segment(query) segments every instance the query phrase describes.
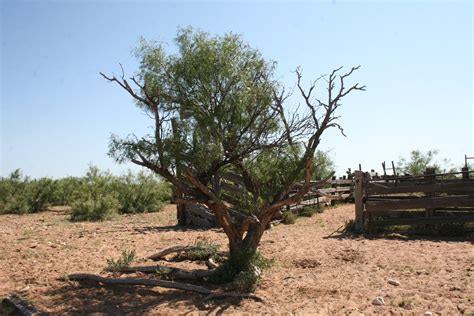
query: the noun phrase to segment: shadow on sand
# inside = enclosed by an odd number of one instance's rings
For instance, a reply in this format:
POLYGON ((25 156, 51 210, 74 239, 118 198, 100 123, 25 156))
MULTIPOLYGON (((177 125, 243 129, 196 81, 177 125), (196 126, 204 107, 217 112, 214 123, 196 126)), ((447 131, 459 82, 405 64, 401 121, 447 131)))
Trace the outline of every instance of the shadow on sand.
POLYGON ((232 298, 209 300, 205 300, 205 296, 197 293, 175 290, 137 286, 98 286, 93 283, 89 283, 85 282, 80 284, 73 282, 69 283, 65 282, 61 287, 48 290, 45 294, 47 302, 49 302, 47 308, 54 311, 50 314, 57 315, 87 315, 94 314, 117 315, 139 315, 158 314, 162 313, 167 314, 184 314, 200 312, 205 313, 220 314, 226 311, 229 307, 237 305, 241 302, 242 298, 232 298))

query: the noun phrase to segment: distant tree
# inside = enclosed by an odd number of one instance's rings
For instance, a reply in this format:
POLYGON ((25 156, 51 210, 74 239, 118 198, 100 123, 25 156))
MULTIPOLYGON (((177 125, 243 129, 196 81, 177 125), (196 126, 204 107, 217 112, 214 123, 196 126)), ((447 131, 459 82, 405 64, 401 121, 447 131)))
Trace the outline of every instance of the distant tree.
POLYGON ((334 162, 330 157, 328 153, 320 150, 317 150, 314 157, 312 169, 313 171, 312 175, 312 179, 317 180, 325 179, 331 177, 335 172, 335 166, 334 162))
POLYGON ((428 168, 434 168, 436 173, 442 173, 455 172, 456 170, 450 164, 449 160, 445 159, 442 160, 442 164, 436 162, 435 158, 438 154, 438 150, 429 150, 425 153, 420 150, 411 150, 409 158, 400 158, 397 164, 397 169, 406 174, 415 175, 423 175, 427 167, 428 168))
POLYGON ((169 54, 157 43, 143 41, 137 50, 140 66, 137 76, 126 79, 123 70, 119 77, 102 74, 104 78, 119 85, 132 97, 139 108, 149 115, 153 122, 153 133, 142 137, 132 135, 124 139, 112 136, 109 154, 119 162, 129 161, 154 171, 184 193, 183 203, 203 203, 211 209, 228 238, 230 258, 226 265, 228 278, 233 279, 239 272, 252 270, 250 259, 255 255, 265 228, 284 206, 300 200, 310 189, 310 181, 314 173, 314 157, 322 135, 328 128, 337 128, 343 133, 337 112, 343 98, 353 91, 366 89, 358 84, 346 86, 346 80, 359 66, 341 74, 341 67, 313 81, 306 90, 302 84, 302 70, 296 69, 297 88, 306 110, 302 111, 288 105, 288 94, 274 76, 275 63, 266 61, 257 50, 253 49, 237 35, 211 36, 207 33, 184 29, 178 32, 176 39, 177 54, 169 54), (232 173, 242 178, 244 185, 240 193, 224 194, 219 181, 222 173, 232 173), (316 84, 321 78, 327 83, 327 95, 324 99, 315 96, 316 84), (290 197, 289 192, 296 189, 297 193, 290 197))

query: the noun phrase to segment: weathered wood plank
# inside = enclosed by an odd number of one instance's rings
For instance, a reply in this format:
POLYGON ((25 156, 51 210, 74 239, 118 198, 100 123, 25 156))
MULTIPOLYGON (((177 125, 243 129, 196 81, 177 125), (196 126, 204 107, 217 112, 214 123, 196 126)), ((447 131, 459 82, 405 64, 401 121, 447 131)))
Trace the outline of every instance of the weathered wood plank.
POLYGON ((364 174, 360 171, 356 171, 355 174, 355 186, 354 190, 355 204, 355 227, 357 231, 362 231, 363 229, 363 207, 364 189, 365 179, 364 174))
POLYGON ((445 207, 474 207, 474 195, 472 196, 450 196, 442 197, 422 198, 410 200, 391 200, 381 201, 383 200, 375 201, 366 201, 365 208, 367 212, 378 211, 404 209, 436 208, 445 207))
POLYGON ((474 216, 438 216, 428 217, 406 218, 389 219, 379 220, 373 220, 372 222, 374 225, 383 227, 383 226, 406 225, 431 224, 444 223, 461 223, 474 222, 474 216))
POLYGON ((385 186, 382 184, 368 183, 366 187, 366 195, 383 194, 392 194, 411 193, 415 193, 419 192, 424 193, 432 193, 451 192, 453 191, 467 193, 474 193, 474 182, 468 181, 463 182, 453 183, 445 183, 425 184, 415 185, 385 186))

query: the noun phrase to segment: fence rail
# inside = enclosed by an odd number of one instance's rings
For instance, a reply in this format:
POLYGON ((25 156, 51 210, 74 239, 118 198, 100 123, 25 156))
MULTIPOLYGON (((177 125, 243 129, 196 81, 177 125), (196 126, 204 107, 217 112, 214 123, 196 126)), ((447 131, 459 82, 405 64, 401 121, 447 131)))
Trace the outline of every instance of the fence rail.
POLYGON ((459 223, 474 222, 474 179, 472 178, 474 171, 468 171, 464 167, 462 173, 434 174, 433 170, 427 169, 424 176, 395 177, 382 179, 369 179, 368 174, 356 170, 354 183, 355 215, 355 225, 357 230, 363 232, 367 227, 382 226, 430 224, 445 223, 459 223))

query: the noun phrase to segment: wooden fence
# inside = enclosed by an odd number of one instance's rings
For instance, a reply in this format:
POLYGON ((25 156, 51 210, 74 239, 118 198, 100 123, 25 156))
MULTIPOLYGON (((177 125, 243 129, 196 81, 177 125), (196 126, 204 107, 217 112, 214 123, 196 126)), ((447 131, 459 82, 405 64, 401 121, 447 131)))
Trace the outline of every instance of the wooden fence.
POLYGON ((468 171, 464 167, 462 173, 434 174, 434 170, 428 168, 423 176, 413 176, 393 177, 381 179, 371 179, 368 173, 356 171, 354 187, 355 213, 355 230, 362 232, 368 228, 401 225, 435 224, 442 223, 463 223, 474 222, 474 171, 468 171))
MULTIPOLYGON (((308 206, 321 208, 321 205, 331 205, 335 201, 347 201, 353 199, 354 184, 353 180, 341 179, 337 180, 336 179, 332 180, 329 180, 327 184, 324 188, 319 189, 315 189, 311 188, 309 192, 304 196, 301 202, 290 205, 286 209, 290 209, 295 212, 302 208, 308 206)), ((296 193, 296 191, 289 194, 291 195, 296 193)), ((314 182, 315 184, 318 182, 314 182)))
MULTIPOLYGON (((338 180, 334 179, 329 181, 325 187, 321 189, 311 189, 303 198, 300 202, 287 206, 286 210, 296 213, 300 212, 304 207, 316 207, 320 208, 323 205, 330 205, 335 201, 344 201, 353 199, 353 180, 342 179, 338 180)), ((181 225, 190 225, 205 228, 215 227, 216 223, 213 213, 204 204, 189 204, 177 203, 177 211, 178 223, 181 225)), ((242 177, 231 173, 226 173, 221 175, 218 181, 214 181, 214 186, 218 186, 217 191, 227 201, 237 206, 238 200, 235 199, 241 194, 245 194, 245 188, 242 177)), ((242 216, 239 212, 234 211, 230 207, 231 216, 235 217, 242 216)), ((290 196, 296 193, 296 192, 290 192, 290 196)), ((319 183, 315 181, 314 184, 319 183)))

